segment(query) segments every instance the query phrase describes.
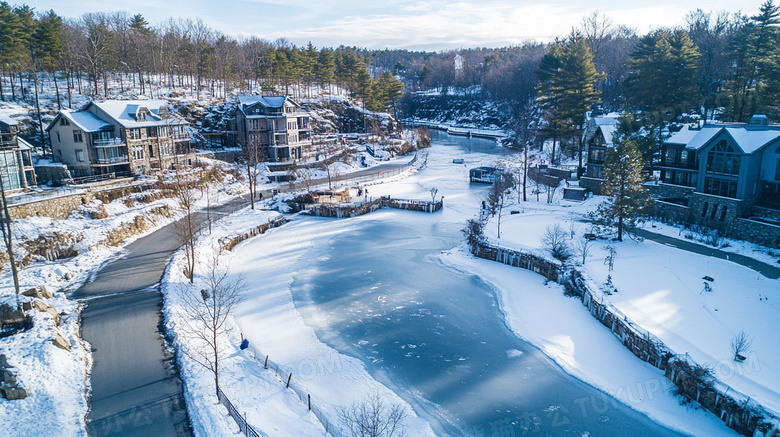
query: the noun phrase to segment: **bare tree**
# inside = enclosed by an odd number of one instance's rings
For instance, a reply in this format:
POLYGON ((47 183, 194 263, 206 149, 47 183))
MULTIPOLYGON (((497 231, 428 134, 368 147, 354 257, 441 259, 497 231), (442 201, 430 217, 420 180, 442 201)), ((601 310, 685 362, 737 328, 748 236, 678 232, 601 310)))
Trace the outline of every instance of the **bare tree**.
POLYGON ((311 169, 305 168, 300 168, 295 171, 295 177, 302 182, 307 192, 311 192, 311 190, 313 183, 313 175, 311 169))
POLYGON ((473 254, 476 250, 477 246, 485 241, 484 229, 484 225, 482 221, 475 219, 469 219, 466 224, 466 225, 462 231, 473 254))
POLYGON ((3 240, 8 257, 12 273, 15 291, 17 297, 17 301, 20 293, 20 289, 17 265, 15 259, 13 247, 12 228, 12 219, 9 212, 5 189, 5 175, 0 175, 0 193, 2 204, 2 225, 1 227, 3 240))
POLYGON ((185 353, 196 362, 211 371, 214 375, 216 389, 219 390, 219 363, 225 352, 222 347, 223 338, 228 330, 227 322, 234 310, 241 301, 241 293, 245 287, 245 282, 242 276, 231 278, 229 266, 219 264, 219 251, 215 248, 207 268, 207 273, 204 278, 204 288, 198 293, 190 287, 182 292, 183 307, 186 313, 184 320, 184 332, 193 339, 194 343, 191 348, 185 349, 185 353))
POLYGON ((245 161, 246 167, 247 180, 249 187, 250 201, 251 209, 255 210, 255 201, 257 193, 259 174, 258 166, 260 163, 265 161, 265 148, 259 145, 259 139, 254 135, 249 135, 248 142, 243 151, 243 160, 245 161))
POLYGON ((513 139, 514 143, 513 147, 518 148, 522 150, 521 174, 517 174, 518 196, 518 201, 520 194, 520 186, 522 186, 522 200, 527 202, 526 188, 527 190, 527 176, 529 160, 528 157, 528 150, 536 141, 536 137, 539 121, 538 108, 530 102, 526 101, 521 104, 516 104, 512 106, 513 116, 511 121, 508 126, 515 134, 513 139))
POLYGON ((183 217, 174 223, 174 229, 180 242, 184 245, 187 261, 187 268, 186 273, 191 283, 194 281, 194 271, 196 259, 195 242, 198 233, 203 226, 202 219, 195 213, 195 204, 197 197, 189 181, 181 174, 181 170, 177 168, 175 182, 175 191, 178 209, 182 212, 183 217))
POLYGON ((487 193, 486 202, 489 208, 490 214, 497 217, 497 237, 500 238, 500 228, 503 208, 510 193, 509 189, 512 187, 512 179, 506 174, 501 172, 487 193))
POLYGON ((435 203, 435 199, 438 192, 438 188, 434 187, 431 187, 429 191, 432 197, 432 202, 435 203))
POLYGON ((337 179, 340 173, 337 167, 333 166, 336 162, 328 164, 327 161, 323 161, 323 162, 319 167, 326 172, 328 182, 328 186, 331 191, 333 188, 333 184, 337 179))
POLYGON ((378 393, 374 393, 362 402, 354 402, 350 408, 343 408, 340 412, 340 420, 347 429, 350 436, 355 437, 404 437, 404 422, 406 418, 406 413, 400 404, 386 405, 378 393))
POLYGON ((745 331, 741 331, 733 336, 730 344, 731 350, 734 355, 734 361, 744 361, 745 357, 741 353, 747 351, 751 347, 753 340, 745 331))
POLYGON ((551 251, 554 258, 564 261, 571 256, 571 249, 567 242, 567 233, 560 224, 556 223, 556 224, 547 226, 547 227, 541 241, 544 247, 551 251))
POLYGON ((584 265, 587 259, 590 255, 590 251, 592 247, 592 241, 586 238, 584 238, 576 243, 575 247, 577 255, 579 255, 582 264, 584 265))

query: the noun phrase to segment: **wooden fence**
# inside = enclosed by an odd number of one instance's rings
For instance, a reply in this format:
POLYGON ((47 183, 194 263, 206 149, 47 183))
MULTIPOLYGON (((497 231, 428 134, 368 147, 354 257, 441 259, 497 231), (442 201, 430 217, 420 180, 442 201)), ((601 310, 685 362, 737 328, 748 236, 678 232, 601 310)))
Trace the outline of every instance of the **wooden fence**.
POLYGON ((769 410, 715 378, 707 367, 697 364, 686 355, 676 354, 654 335, 640 327, 618 309, 603 299, 603 295, 592 291, 579 271, 573 268, 567 269, 556 263, 539 256, 482 242, 471 248, 472 253, 478 257, 533 271, 564 286, 567 294, 578 296, 593 317, 610 330, 635 356, 664 371, 665 376, 675 384, 681 394, 697 402, 725 422, 727 426, 746 436, 780 437, 780 418, 777 413, 769 410))

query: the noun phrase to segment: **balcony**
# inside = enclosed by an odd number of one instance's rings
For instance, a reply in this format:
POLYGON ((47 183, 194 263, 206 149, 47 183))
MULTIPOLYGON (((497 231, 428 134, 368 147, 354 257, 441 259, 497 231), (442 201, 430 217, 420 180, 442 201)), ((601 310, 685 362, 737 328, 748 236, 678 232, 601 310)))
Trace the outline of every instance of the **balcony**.
POLYGON ((690 170, 698 170, 698 164, 694 162, 682 162, 662 159, 659 166, 669 168, 675 169, 690 170))
POLYGON ((93 146, 97 148, 112 147, 122 146, 126 146, 125 141, 119 138, 112 138, 108 139, 93 139, 93 146))
POLYGON ((97 158, 94 163, 91 164, 91 166, 96 167, 114 165, 129 164, 128 156, 124 155, 126 156, 122 156, 103 158, 97 158))

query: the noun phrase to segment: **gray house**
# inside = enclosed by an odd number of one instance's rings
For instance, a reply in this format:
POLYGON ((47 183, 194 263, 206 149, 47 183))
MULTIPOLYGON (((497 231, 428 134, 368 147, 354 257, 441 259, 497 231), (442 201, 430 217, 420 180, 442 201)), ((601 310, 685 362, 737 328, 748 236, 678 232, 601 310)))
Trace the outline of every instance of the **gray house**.
POLYGON ((110 100, 99 102, 91 102, 78 111, 62 110, 47 128, 55 162, 65 163, 75 176, 91 176, 109 174, 142 174, 170 168, 176 165, 191 164, 195 156, 190 147, 190 137, 186 129, 188 123, 171 109, 167 102, 160 100, 110 100))
MULTIPOLYGON (((695 192, 722 198, 746 201, 769 208, 780 209, 780 125, 770 125, 765 116, 754 116, 748 124, 711 124, 700 127, 687 126, 670 137, 662 147, 660 170, 662 183, 693 188, 695 192)), ((718 202, 714 199, 711 207, 717 207, 718 202)))
POLYGON ((284 96, 239 96, 236 112, 237 138, 239 145, 244 148, 252 146, 259 147, 265 154, 265 158, 270 162, 296 161, 303 157, 303 148, 309 144, 308 139, 309 129, 308 125, 309 115, 294 101, 284 96))

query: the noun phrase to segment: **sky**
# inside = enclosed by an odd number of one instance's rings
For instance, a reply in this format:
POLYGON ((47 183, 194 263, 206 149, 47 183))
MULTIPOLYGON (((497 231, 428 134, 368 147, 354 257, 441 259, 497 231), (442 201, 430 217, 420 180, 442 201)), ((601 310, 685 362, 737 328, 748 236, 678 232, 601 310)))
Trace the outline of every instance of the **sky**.
POLYGON ((681 25, 687 13, 694 10, 740 12, 754 16, 763 0, 652 0, 574 0, 556 1, 501 0, 208 0, 29 0, 25 2, 9 0, 11 4, 27 4, 42 12, 52 9, 59 15, 68 18, 77 18, 87 12, 106 12, 125 11, 132 15, 141 13, 151 25, 161 24, 171 18, 200 18, 212 28, 235 37, 254 35, 271 41, 282 37, 299 46, 312 42, 317 47, 355 46, 375 49, 394 48, 435 51, 473 47, 502 47, 531 40, 548 41, 567 34, 581 23, 583 17, 596 11, 612 19, 614 23, 626 25, 643 33, 657 27, 681 25))

